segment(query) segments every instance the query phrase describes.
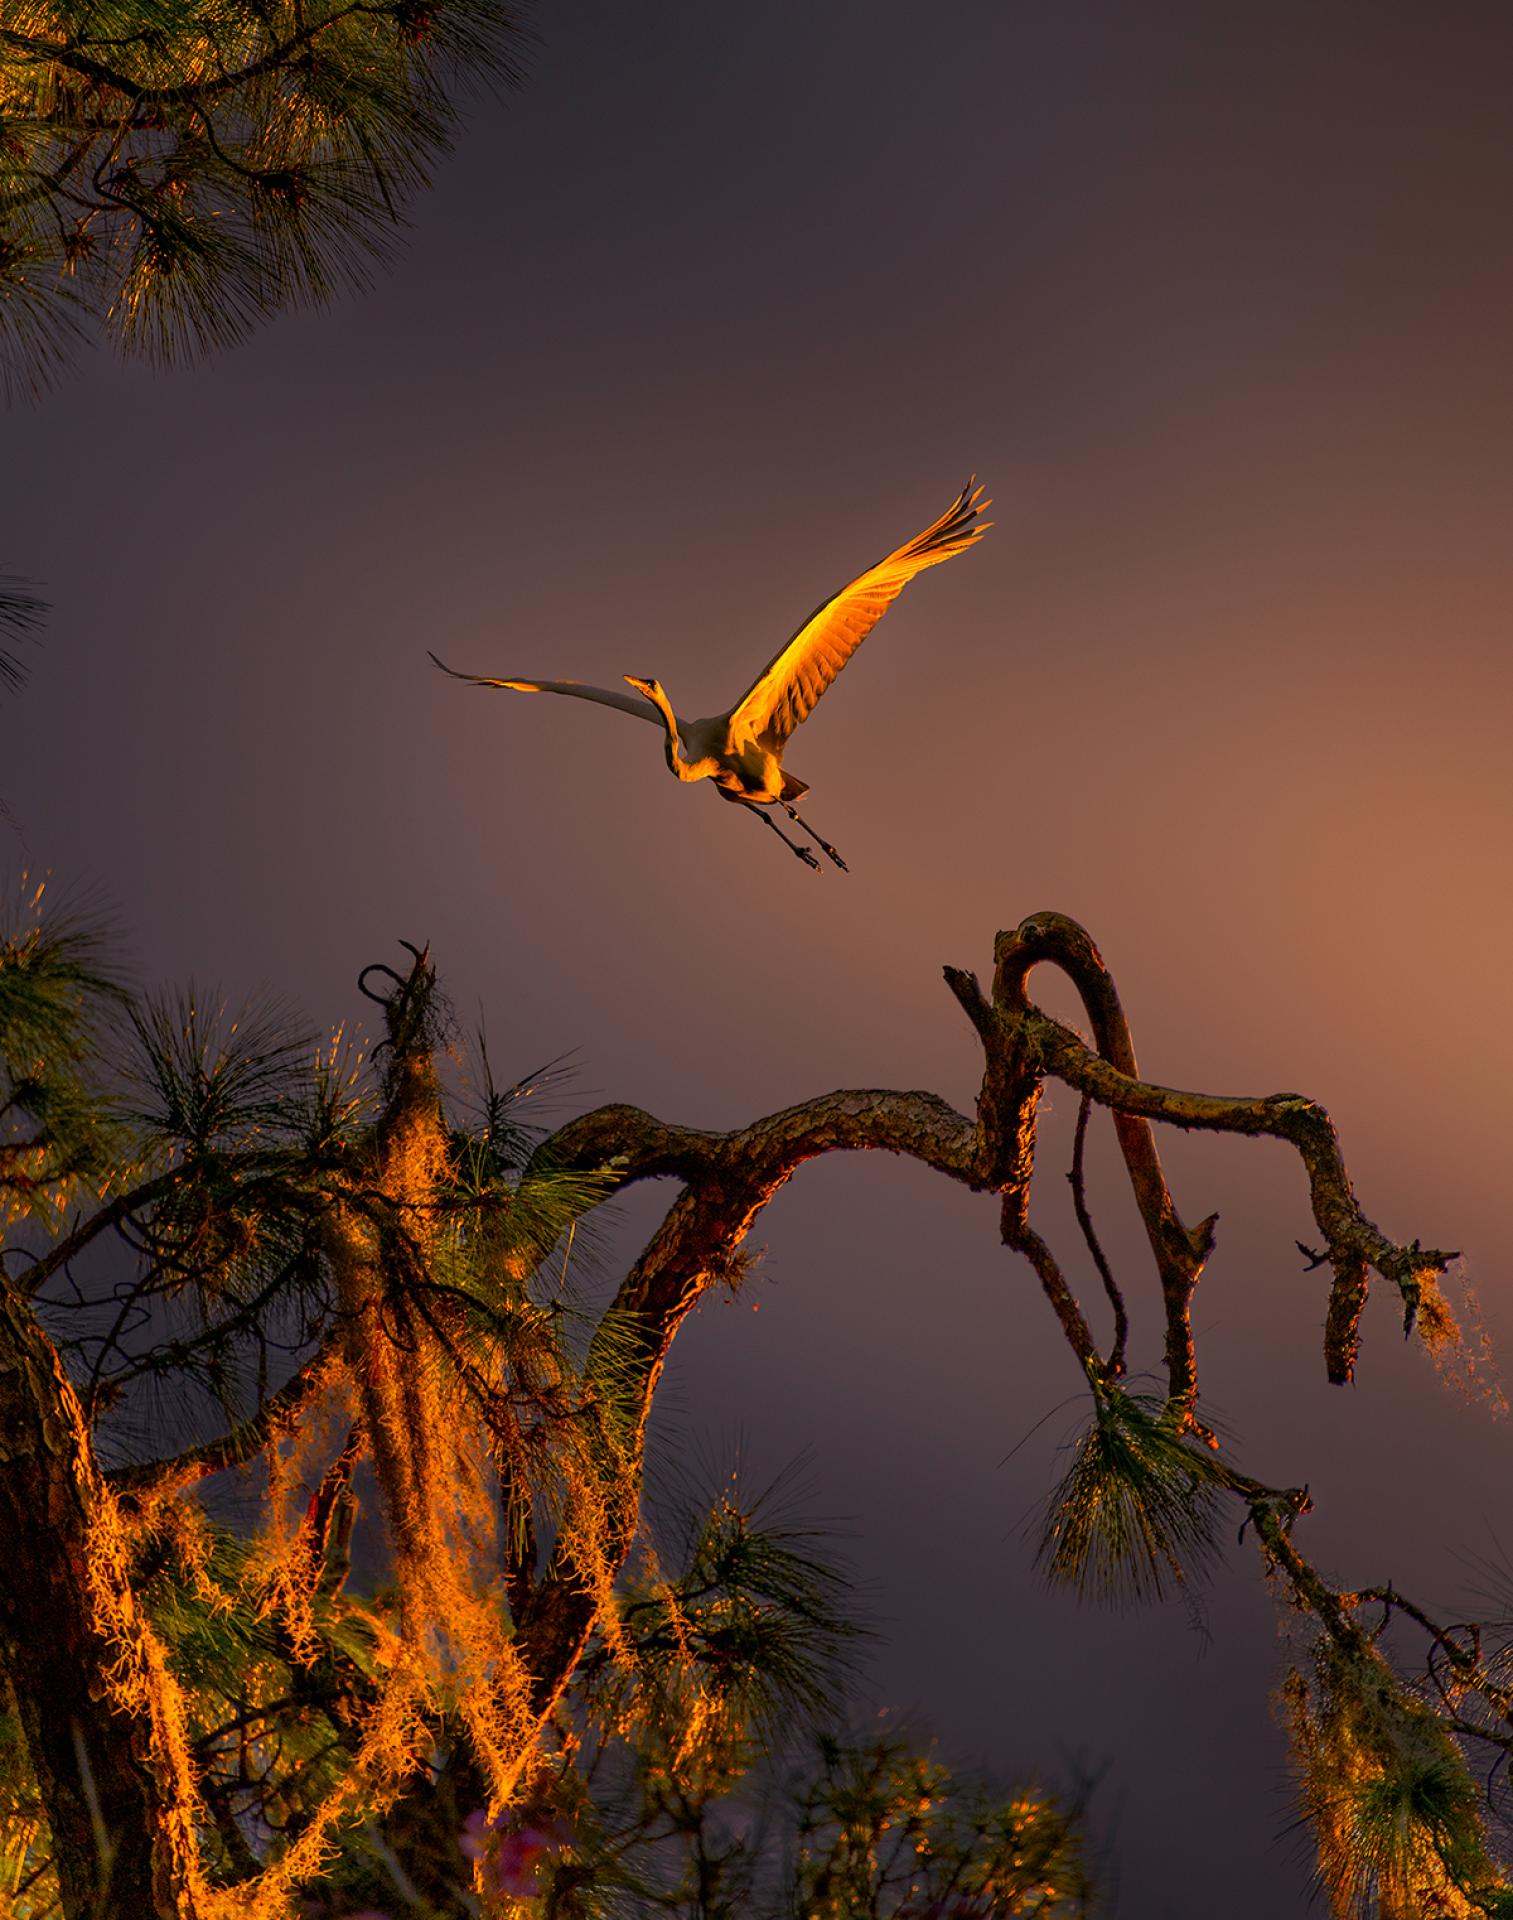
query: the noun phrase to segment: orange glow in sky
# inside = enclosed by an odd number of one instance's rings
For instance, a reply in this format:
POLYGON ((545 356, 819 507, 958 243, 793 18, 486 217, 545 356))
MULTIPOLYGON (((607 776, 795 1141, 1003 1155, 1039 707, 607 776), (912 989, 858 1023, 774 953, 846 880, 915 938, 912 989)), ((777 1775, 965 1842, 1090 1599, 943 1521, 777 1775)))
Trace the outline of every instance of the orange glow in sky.
MULTIPOLYGON (((12 722, 5 788, 17 864, 107 891, 145 977, 271 986, 325 1025, 362 1014, 353 979, 402 937, 429 943, 464 1025, 481 1006, 503 1072, 579 1049, 574 1103, 626 1100, 677 1122, 724 1128, 836 1086, 931 1088, 968 1107, 981 1056, 939 969, 990 970, 993 933, 1047 907, 1086 924, 1115 974, 1150 1078, 1222 1093, 1298 1088, 1330 1108, 1365 1209, 1392 1235, 1462 1248, 1493 1342, 1513 1355, 1513 1187, 1507 1175, 1513 715, 1513 139, 1508 8, 1034 4, 617 7, 544 2, 531 84, 478 107, 392 275, 326 314, 292 316, 205 367, 158 379, 100 358, 36 411, 6 420, 1 557, 44 584, 56 610, 12 722), (428 663, 598 682, 654 671, 689 714, 717 713, 805 610, 937 513, 973 469, 991 484, 994 532, 901 597, 802 731, 813 818, 851 868, 813 874, 704 791, 676 787, 641 729, 562 701, 466 693, 428 663)), ((802 1168, 763 1218, 751 1313, 696 1315, 675 1346, 656 1435, 674 1458, 735 1438, 773 1468, 811 1447, 816 1512, 844 1517, 885 1638, 870 1686, 1012 1778, 1102 1770, 1126 1919, 1259 1920, 1302 1910, 1307 1864, 1287 1843, 1274 1613, 1244 1552, 1217 1575, 1205 1642, 1180 1610, 1080 1615, 1037 1583, 1023 1524, 1059 1465, 1079 1383, 1030 1273, 998 1246, 995 1205, 874 1155, 802 1168)), ((1194 1317, 1212 1414, 1269 1484, 1311 1486, 1310 1549, 1344 1582, 1394 1581, 1456 1612, 1473 1554, 1508 1557, 1509 1427, 1446 1393, 1386 1299, 1371 1302, 1356 1385, 1325 1385, 1305 1183, 1284 1148, 1177 1136, 1161 1148, 1184 1217, 1221 1216, 1194 1317)), ((1139 1311, 1134 1372, 1160 1359, 1154 1278, 1107 1139, 1094 1141, 1089 1196, 1139 1311)), ((1047 1099, 1043 1231, 1078 1246, 1064 1181, 1076 1101, 1047 1099)), ((663 1193, 623 1204, 605 1269, 634 1252, 663 1193)))

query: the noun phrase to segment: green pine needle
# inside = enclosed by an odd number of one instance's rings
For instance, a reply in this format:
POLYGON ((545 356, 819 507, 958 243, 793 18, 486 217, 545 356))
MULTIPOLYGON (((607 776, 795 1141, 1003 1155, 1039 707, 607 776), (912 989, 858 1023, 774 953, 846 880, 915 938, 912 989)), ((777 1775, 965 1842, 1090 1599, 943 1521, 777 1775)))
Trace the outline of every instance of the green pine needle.
POLYGON ((1081 1596, 1120 1605, 1158 1600, 1205 1568, 1214 1555, 1218 1492, 1210 1454, 1169 1416, 1161 1399, 1094 1384, 1095 1418, 1078 1442, 1071 1467, 1051 1496, 1036 1560, 1053 1582, 1072 1586, 1081 1596))

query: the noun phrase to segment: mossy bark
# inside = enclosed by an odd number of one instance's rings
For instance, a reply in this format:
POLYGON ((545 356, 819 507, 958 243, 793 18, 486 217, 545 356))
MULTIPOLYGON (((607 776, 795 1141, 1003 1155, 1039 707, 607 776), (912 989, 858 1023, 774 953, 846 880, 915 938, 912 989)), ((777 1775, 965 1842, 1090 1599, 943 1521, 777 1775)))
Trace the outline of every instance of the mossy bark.
MULTIPOLYGON (((162 1780, 153 1759, 150 1715, 120 1712, 112 1698, 111 1681, 124 1649, 102 1620, 95 1595, 117 1570, 103 1565, 96 1545, 109 1496, 102 1482, 78 1402, 52 1347, 18 1293, 0 1287, 0 1614, 0 1643, 49 1829, 63 1908, 69 1920, 133 1920, 181 1912, 172 1890, 162 1780)), ((132 1602, 123 1579, 115 1599, 129 1612, 132 1602)))

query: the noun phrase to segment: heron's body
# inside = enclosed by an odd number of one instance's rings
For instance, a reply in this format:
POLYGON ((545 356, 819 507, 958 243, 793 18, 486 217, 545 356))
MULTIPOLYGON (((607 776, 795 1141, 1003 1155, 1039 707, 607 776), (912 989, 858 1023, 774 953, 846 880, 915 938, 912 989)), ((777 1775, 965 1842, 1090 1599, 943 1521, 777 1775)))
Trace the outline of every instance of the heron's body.
MULTIPOLYGON (((976 524, 982 490, 969 481, 945 516, 821 604, 732 708, 722 714, 699 720, 679 720, 658 681, 624 676, 634 695, 575 682, 496 678, 456 673, 431 654, 441 670, 475 684, 525 692, 551 692, 592 700, 662 727, 668 768, 682 782, 712 779, 723 799, 759 810, 781 808, 843 869, 841 857, 797 815, 794 803, 808 791, 807 784, 785 770, 781 762, 789 734, 800 724, 913 574, 968 549, 981 536, 986 524, 976 524)), ((785 835, 767 810, 758 813, 808 865, 818 866, 814 856, 785 835)))
POLYGON ((675 720, 675 732, 669 732, 665 745, 667 764, 676 777, 686 782, 712 778, 724 797, 769 806, 784 797, 794 799, 808 790, 805 784, 783 770, 780 752, 764 746, 756 735, 735 726, 729 714, 693 721, 675 720))

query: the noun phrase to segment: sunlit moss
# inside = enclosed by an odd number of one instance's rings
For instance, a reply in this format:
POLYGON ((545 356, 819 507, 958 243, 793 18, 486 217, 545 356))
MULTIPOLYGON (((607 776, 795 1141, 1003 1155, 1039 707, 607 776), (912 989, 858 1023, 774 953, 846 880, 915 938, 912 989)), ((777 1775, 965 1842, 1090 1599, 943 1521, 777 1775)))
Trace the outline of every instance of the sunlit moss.
POLYGON ((1470 1399, 1481 1401, 1499 1415, 1507 1415, 1508 1401, 1498 1375, 1495 1357, 1481 1319, 1477 1299, 1463 1273, 1459 1277, 1467 1324, 1464 1328, 1451 1307, 1438 1274, 1421 1274, 1415 1328, 1442 1378, 1470 1399))
MULTIPOLYGON (((161 1640, 138 1605, 130 1575, 131 1539, 115 1499, 102 1484, 96 1484, 84 1557, 90 1602, 103 1637, 117 1650, 108 1678, 113 1703, 123 1715, 139 1717, 151 1728, 150 1761, 162 1784, 160 1840, 164 1855, 155 1862, 155 1876, 167 1903, 187 1902, 191 1909, 208 1894, 195 1833, 205 1817, 188 1735, 189 1711, 182 1685, 172 1670, 161 1640)), ((84 1420, 70 1389, 62 1395, 65 1411, 78 1414, 81 1439, 84 1420)))
POLYGON ((324 1574, 323 1543, 317 1539, 304 1501, 302 1466, 330 1449, 332 1424, 342 1420, 350 1429, 354 1416, 356 1397, 349 1374, 338 1374, 322 1401, 297 1422, 282 1423, 263 1452, 268 1476, 262 1518, 247 1579, 256 1588, 259 1610, 278 1614, 295 1659, 311 1661, 320 1646, 312 1607, 324 1574))
MULTIPOLYGON (((101 1639, 112 1652, 111 1700, 144 1728, 164 1807, 158 1866, 163 1905, 208 1920, 283 1920, 350 1846, 354 1825, 383 1819, 454 1733, 481 1767, 490 1817, 516 1803, 539 1762, 541 1710, 514 1641, 504 1544, 534 1579, 533 1515, 602 1614, 601 1645, 622 1656, 615 1584, 637 1516, 639 1446, 618 1405, 632 1347, 611 1324, 581 1363, 571 1353, 572 1308, 531 1295, 532 1278, 563 1230, 613 1182, 508 1166, 448 1129, 434 1058, 440 1024, 421 995, 394 1020, 375 1094, 338 1043, 315 1052, 278 1018, 230 1016, 192 992, 137 1009, 131 1070, 111 1083, 149 1186, 137 1214, 143 1258, 204 1321, 221 1316, 256 1348, 277 1305, 315 1348, 305 1397, 259 1437, 266 1479, 259 1527, 241 1540, 212 1525, 187 1489, 193 1468, 117 1500, 95 1469, 87 1418, 71 1388, 64 1393, 88 1490, 90 1597, 101 1639), (331 1558, 336 1506, 351 1531, 353 1466, 360 1452, 372 1468, 394 1591, 365 1598, 345 1593, 345 1542, 331 1558)), ((91 947, 60 945, 29 925, 0 956, 0 1030, 13 1062, 45 1045, 71 1072, 90 1058, 94 1001, 111 990, 88 970, 91 947)), ((45 1829, 19 1748, 0 1797, 0 1894, 33 1875, 24 1920, 51 1898, 45 1829)), ((169 1345, 161 1364, 171 1377, 187 1355, 219 1351, 189 1339, 169 1345)), ((101 1111, 102 1096, 83 1089, 86 1118, 101 1111)), ((235 1385, 218 1402, 236 1419, 235 1385)))
POLYGON ((1489 1855, 1482 1819, 1480 1791, 1451 1735, 1426 1704, 1407 1693, 1380 1655, 1364 1644, 1348 1650, 1327 1638, 1318 1646, 1311 1678, 1294 1671, 1283 1685, 1282 1702, 1300 1788, 1301 1807, 1316 1836, 1319 1880, 1338 1920, 1470 1920, 1502 1911, 1508 1892, 1489 1855))

